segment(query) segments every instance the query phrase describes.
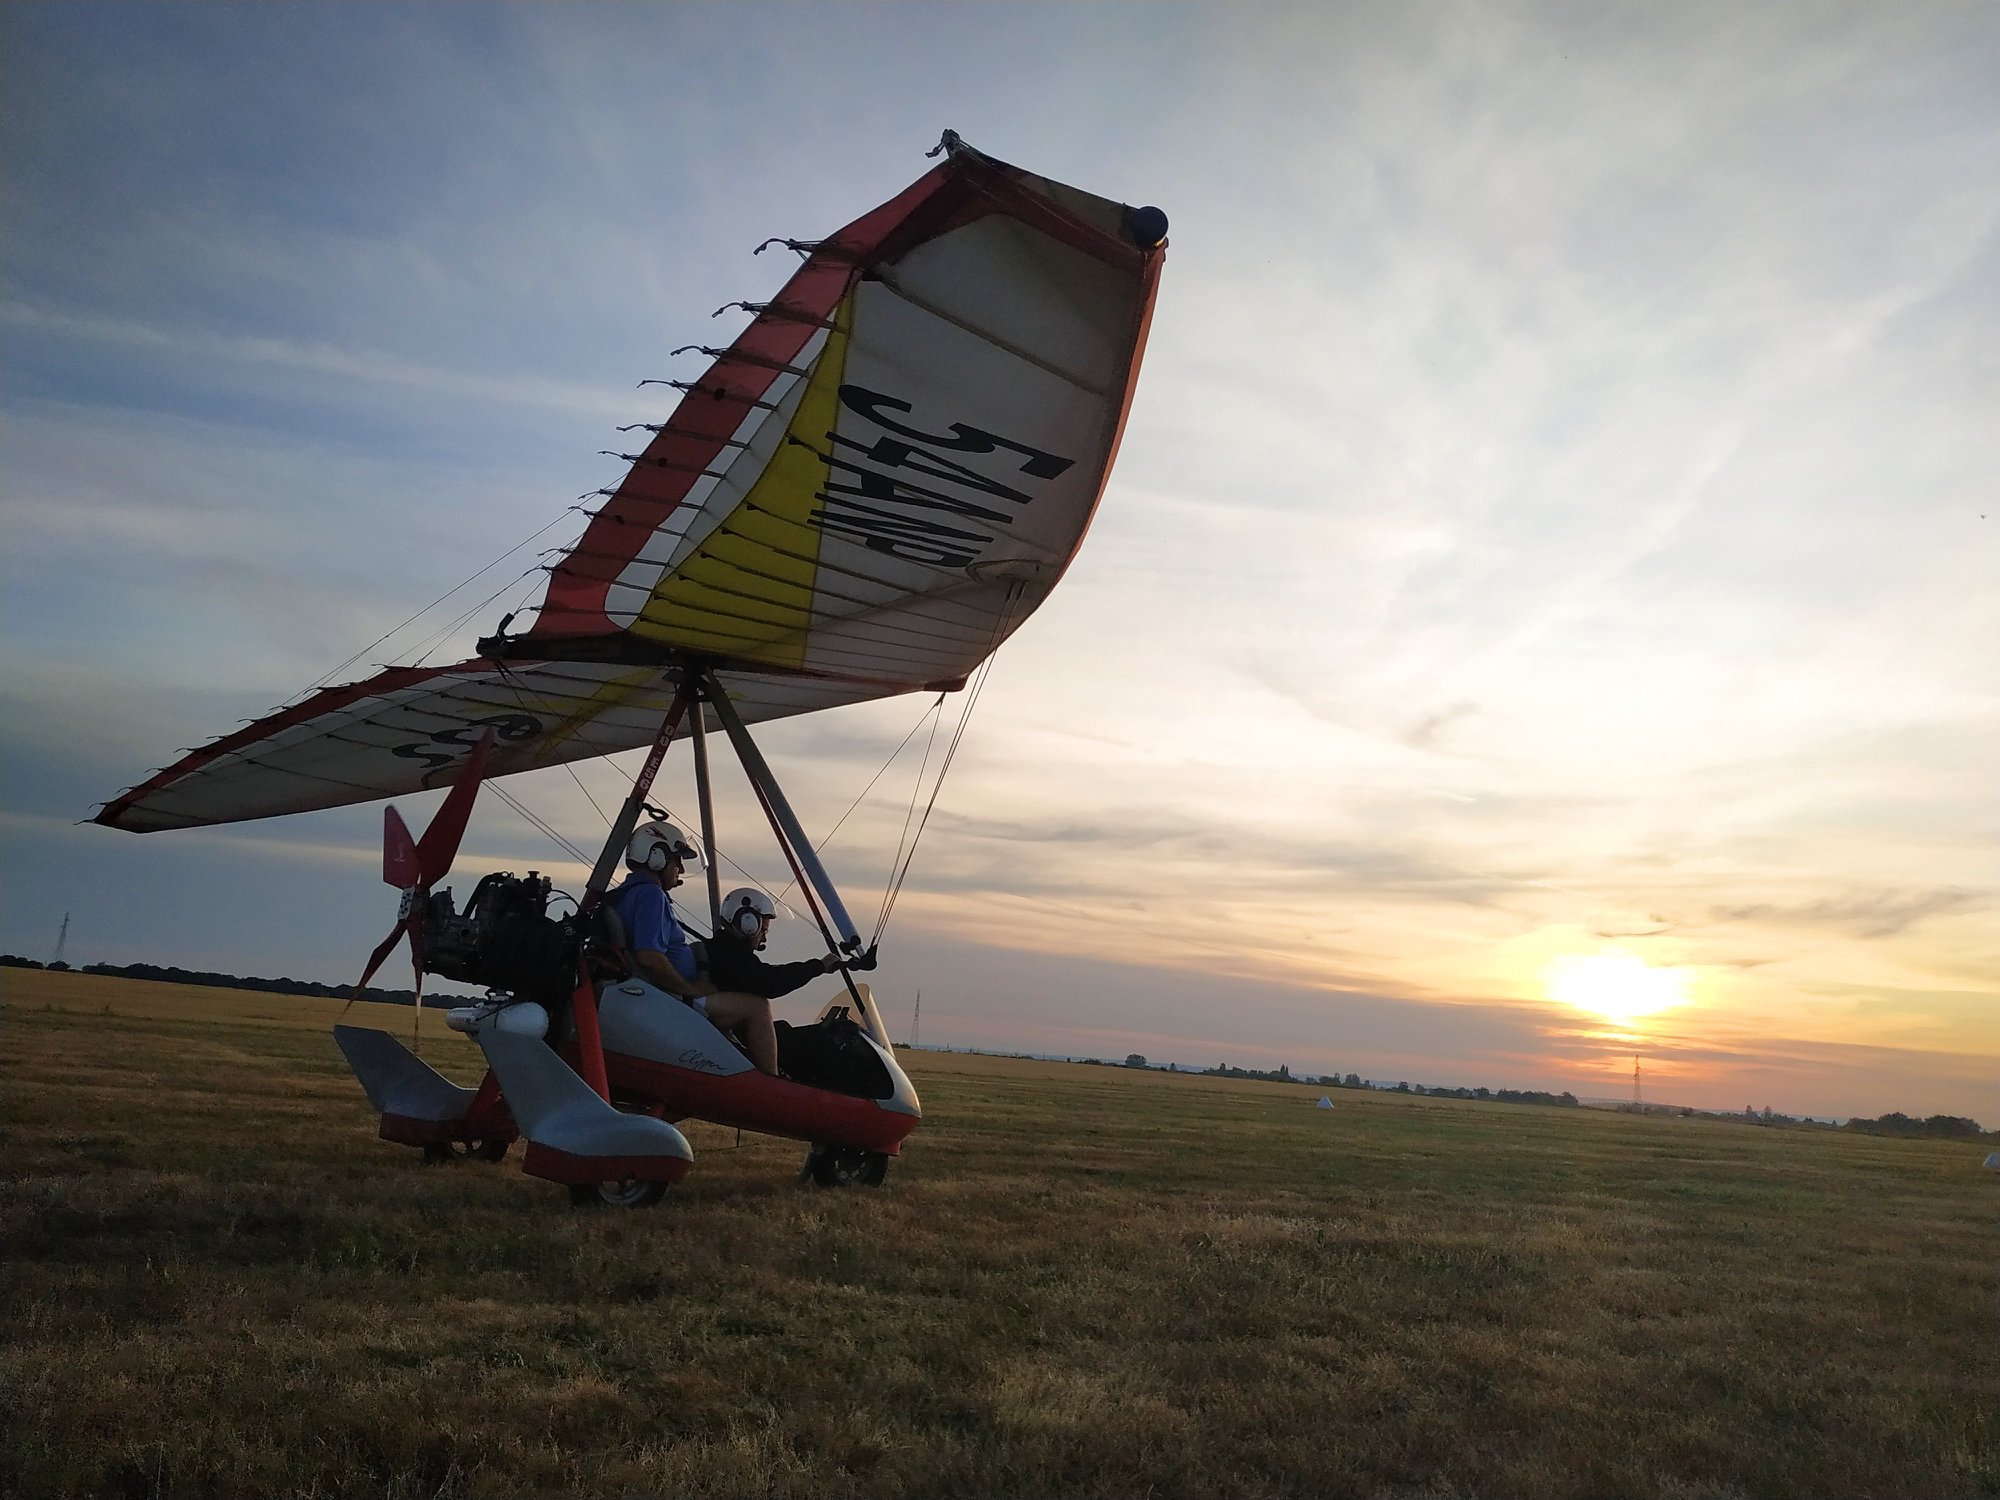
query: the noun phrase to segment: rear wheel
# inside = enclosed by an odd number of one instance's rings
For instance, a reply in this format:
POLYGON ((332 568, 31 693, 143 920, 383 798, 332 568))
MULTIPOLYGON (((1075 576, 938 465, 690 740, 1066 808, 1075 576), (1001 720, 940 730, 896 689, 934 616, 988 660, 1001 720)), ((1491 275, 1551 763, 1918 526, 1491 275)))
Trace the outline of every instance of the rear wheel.
POLYGON ((569 1191, 572 1204, 579 1207, 606 1207, 634 1209, 656 1206, 666 1193, 667 1183, 628 1178, 622 1180, 572 1184, 569 1191))
POLYGON ((885 1153, 814 1145, 806 1160, 806 1174, 820 1187, 879 1186, 885 1180, 889 1159, 885 1153))
POLYGON ((498 1162, 507 1155, 511 1142, 506 1140, 475 1139, 470 1141, 435 1143, 426 1144, 423 1148, 423 1158, 426 1164, 434 1165, 456 1160, 475 1160, 485 1162, 498 1162))

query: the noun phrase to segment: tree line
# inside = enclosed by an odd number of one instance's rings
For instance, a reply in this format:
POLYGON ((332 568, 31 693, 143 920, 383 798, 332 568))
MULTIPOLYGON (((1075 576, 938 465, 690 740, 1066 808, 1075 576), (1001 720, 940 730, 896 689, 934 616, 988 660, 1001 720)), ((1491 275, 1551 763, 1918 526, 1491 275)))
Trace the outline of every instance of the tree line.
MULTIPOLYGON (((357 998, 378 1003, 412 1005, 415 999, 414 990, 370 988, 358 991, 352 986, 293 980, 287 977, 267 979, 141 963, 128 965, 91 964, 75 969, 64 963, 48 964, 10 954, 0 954, 0 966, 156 981, 191 986, 228 988, 318 998, 357 998)), ((461 996, 425 995, 424 1008, 446 1009, 466 1003, 461 996)))
POLYGON ((1872 1119, 1855 1118, 1848 1120, 1843 1128, 1859 1133, 1873 1135, 1955 1139, 1976 1139, 2000 1137, 2000 1131, 1992 1132, 1984 1131, 1976 1120, 1939 1114, 1923 1118, 1912 1117, 1901 1112, 1891 1112, 1872 1119))

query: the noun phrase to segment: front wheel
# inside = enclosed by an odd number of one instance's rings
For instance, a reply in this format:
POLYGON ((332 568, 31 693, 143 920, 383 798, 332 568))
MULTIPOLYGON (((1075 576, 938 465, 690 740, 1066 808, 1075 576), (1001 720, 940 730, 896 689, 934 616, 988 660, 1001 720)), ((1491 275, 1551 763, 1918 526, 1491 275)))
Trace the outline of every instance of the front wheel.
POLYGON ((621 1180, 572 1184, 569 1189, 572 1205, 579 1207, 606 1207, 636 1209, 656 1206, 664 1196, 667 1188, 667 1183, 628 1178, 621 1180))
POLYGON ((889 1159, 885 1153, 846 1148, 814 1146, 809 1154, 806 1163, 806 1174, 819 1187, 878 1186, 886 1179, 889 1159))

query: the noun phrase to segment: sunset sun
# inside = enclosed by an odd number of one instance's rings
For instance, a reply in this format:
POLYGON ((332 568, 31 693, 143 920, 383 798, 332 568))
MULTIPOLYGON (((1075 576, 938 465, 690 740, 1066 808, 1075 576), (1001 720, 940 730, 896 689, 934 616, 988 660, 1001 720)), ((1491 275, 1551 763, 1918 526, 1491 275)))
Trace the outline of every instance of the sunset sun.
POLYGON ((1591 955, 1565 955, 1554 960, 1542 971, 1547 998, 1622 1027, 1687 1003, 1689 975, 1684 969, 1654 967, 1636 955, 1622 952, 1608 952, 1591 955))

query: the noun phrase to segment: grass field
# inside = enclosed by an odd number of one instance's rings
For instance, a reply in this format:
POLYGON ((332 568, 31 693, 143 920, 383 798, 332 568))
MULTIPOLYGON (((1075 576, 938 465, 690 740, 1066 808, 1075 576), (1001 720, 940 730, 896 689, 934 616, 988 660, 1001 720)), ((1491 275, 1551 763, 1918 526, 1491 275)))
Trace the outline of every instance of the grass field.
MULTIPOLYGON (((1322 1112, 1314 1089, 954 1055, 907 1054, 928 1115, 883 1189, 828 1192, 795 1183, 801 1147, 692 1124, 697 1172, 650 1212, 584 1211, 508 1163, 431 1166, 373 1138, 374 1118, 327 1035, 337 1003, 4 970, 4 1459, 8 1496, 628 1493, 891 1497, 947 1494, 1676 1497, 1996 1495, 1996 1186, 1977 1146, 1348 1092, 1322 1112)), ((426 1017, 426 1057, 466 1082, 480 1071, 477 1050, 426 1017)), ((407 1035, 411 1011, 357 1005, 349 1018, 407 1035)))

